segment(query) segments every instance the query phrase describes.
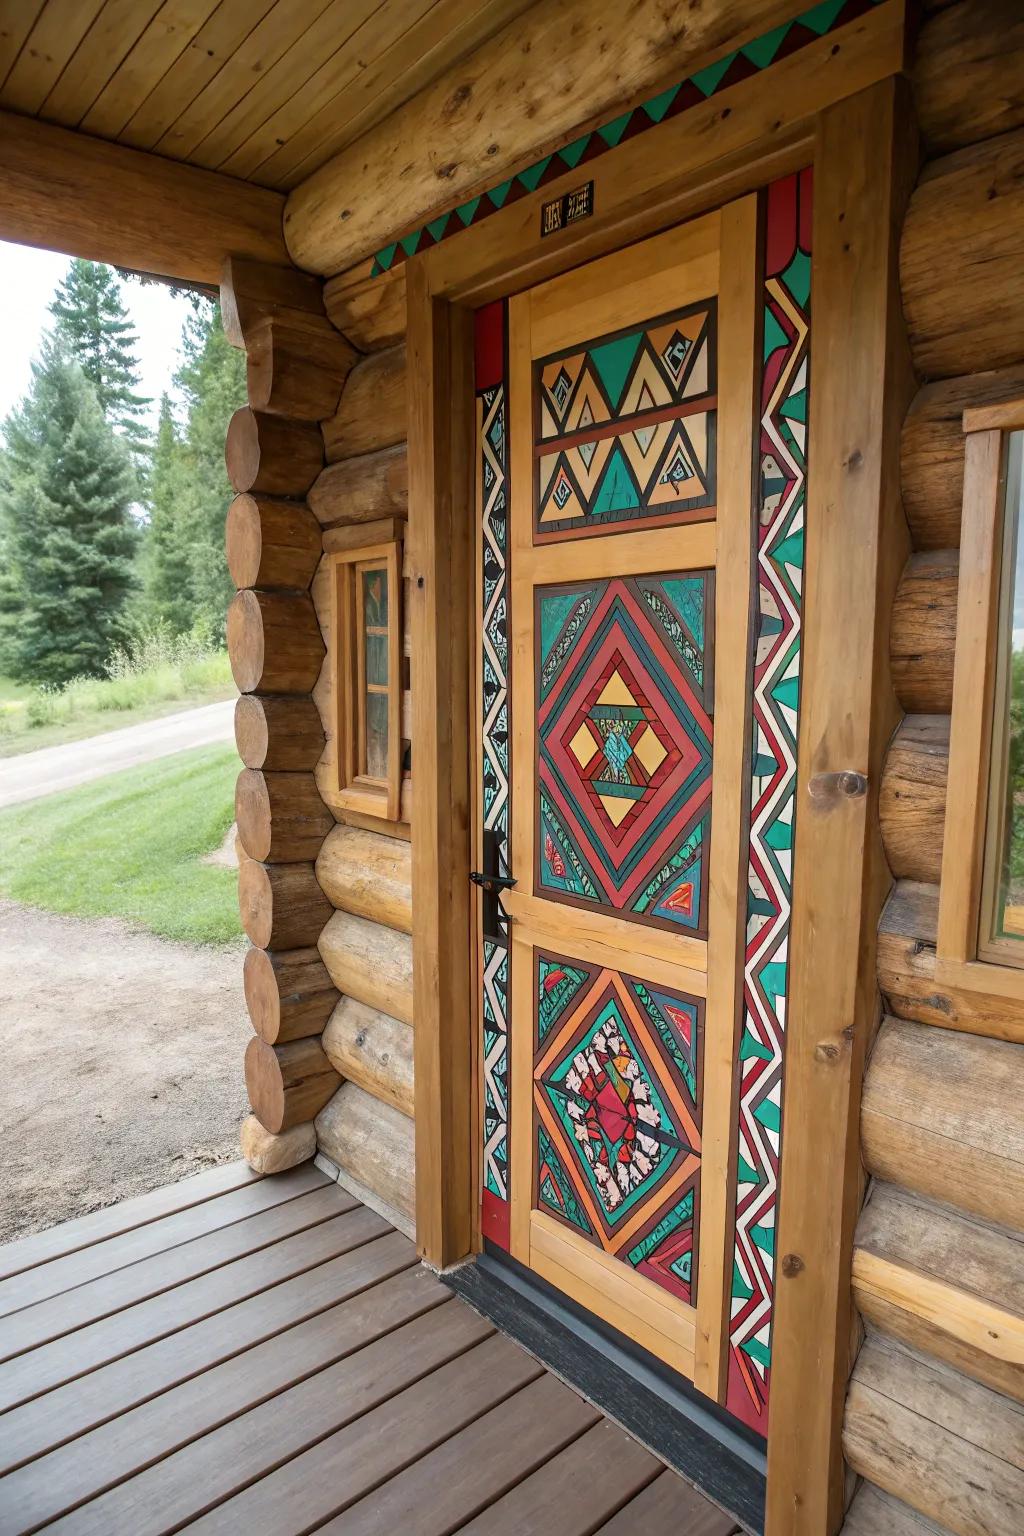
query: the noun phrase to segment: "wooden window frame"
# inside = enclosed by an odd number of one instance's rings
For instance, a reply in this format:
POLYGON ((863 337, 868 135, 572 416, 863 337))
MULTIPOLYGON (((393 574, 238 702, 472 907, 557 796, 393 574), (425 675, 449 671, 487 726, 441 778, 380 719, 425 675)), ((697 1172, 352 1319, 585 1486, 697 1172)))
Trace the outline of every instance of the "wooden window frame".
POLYGON ((334 796, 338 808, 392 822, 399 819, 402 772, 401 723, 403 686, 402 667, 403 636, 402 621, 402 545, 398 539, 333 552, 329 557, 331 586, 332 703, 336 740, 334 796), (388 582, 388 765, 386 778, 369 777, 362 768, 365 738, 364 686, 363 681, 365 647, 362 618, 361 575, 368 570, 385 569, 388 582))
POLYGON ((1024 945, 1019 963, 999 958, 998 947, 986 944, 979 931, 987 901, 987 841, 991 836, 989 812, 994 764, 995 701, 999 650, 999 623, 1002 600, 1006 440, 1009 433, 1024 430, 1024 397, 1007 403, 970 409, 964 412, 965 465, 948 784, 957 790, 946 799, 936 955, 936 981, 942 986, 965 989, 995 1000, 1024 1004, 1024 945))
POLYGON ((815 170, 815 263, 828 277, 815 303, 809 495, 819 520, 809 574, 800 782, 803 799, 793 929, 822 935, 794 959, 788 1029, 782 1204, 780 1214, 766 1536, 832 1536, 843 1522, 845 1481, 840 1429, 851 1361, 853 1233, 863 1194, 858 1144, 859 1096, 865 1053, 881 1012, 874 971, 877 924, 890 883, 877 828, 877 783, 898 714, 888 678, 887 614, 910 546, 898 493, 899 427, 915 386, 902 338, 898 291, 898 231, 917 169, 916 135, 904 68, 904 9, 898 0, 879 6, 827 43, 818 69, 809 53, 734 88, 728 115, 714 102, 659 126, 592 163, 595 214, 548 240, 538 239, 543 202, 574 185, 565 176, 407 262, 409 418, 410 601, 417 778, 412 814, 413 952, 415 1018, 417 1245, 425 1260, 442 1269, 479 1250, 474 931, 469 879, 473 848, 473 513, 475 505, 473 310, 489 302, 722 205, 813 163, 815 170), (868 784, 867 794, 841 793, 847 782, 868 784), (851 359, 850 334, 863 338, 851 359))

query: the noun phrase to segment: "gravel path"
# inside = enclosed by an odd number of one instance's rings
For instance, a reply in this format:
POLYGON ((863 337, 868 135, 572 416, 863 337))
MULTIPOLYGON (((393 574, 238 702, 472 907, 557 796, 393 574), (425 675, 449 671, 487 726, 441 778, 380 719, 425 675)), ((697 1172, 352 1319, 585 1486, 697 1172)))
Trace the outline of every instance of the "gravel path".
POLYGON ((0 1017, 6 1057, 0 1083, 0 1242, 58 1223, 238 1156, 238 1126, 247 1107, 242 1070, 244 1049, 251 1035, 242 994, 241 969, 244 944, 226 949, 194 948, 135 932, 117 920, 84 920, 47 914, 0 900, 0 1017))

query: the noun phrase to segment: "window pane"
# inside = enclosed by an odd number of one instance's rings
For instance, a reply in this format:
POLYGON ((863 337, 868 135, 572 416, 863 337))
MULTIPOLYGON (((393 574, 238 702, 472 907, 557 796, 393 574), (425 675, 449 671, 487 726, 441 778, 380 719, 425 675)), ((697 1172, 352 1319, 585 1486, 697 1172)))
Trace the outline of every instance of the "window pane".
POLYGON ((993 753, 986 860, 987 915, 982 924, 982 937, 1019 945, 1024 962, 1024 712, 1024 540, 1021 536, 1024 433, 1017 431, 1008 436, 1004 501, 1004 528, 996 684, 993 726, 993 753))
POLYGON ((386 568, 370 570, 364 570, 362 574, 364 618, 367 628, 386 628, 388 620, 388 581, 386 568))
POLYGON ((386 632, 382 634, 373 633, 368 627, 365 639, 365 670, 367 683, 386 686, 388 682, 388 638, 386 632))
POLYGON ((388 697, 386 693, 368 691, 365 697, 366 721, 366 775, 376 779, 386 779, 388 771, 388 697))

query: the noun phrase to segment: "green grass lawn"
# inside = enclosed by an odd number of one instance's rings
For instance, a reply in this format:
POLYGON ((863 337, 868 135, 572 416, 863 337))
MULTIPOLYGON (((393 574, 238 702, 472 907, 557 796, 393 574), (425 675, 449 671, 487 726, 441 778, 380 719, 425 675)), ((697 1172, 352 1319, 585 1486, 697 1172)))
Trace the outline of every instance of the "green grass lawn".
POLYGON ((84 917, 117 916, 168 939, 207 944, 234 942, 241 934, 236 895, 236 870, 202 864, 202 857, 220 846, 232 821, 238 759, 232 746, 220 746, 177 754, 38 801, 0 811, 0 895, 54 912, 84 917))

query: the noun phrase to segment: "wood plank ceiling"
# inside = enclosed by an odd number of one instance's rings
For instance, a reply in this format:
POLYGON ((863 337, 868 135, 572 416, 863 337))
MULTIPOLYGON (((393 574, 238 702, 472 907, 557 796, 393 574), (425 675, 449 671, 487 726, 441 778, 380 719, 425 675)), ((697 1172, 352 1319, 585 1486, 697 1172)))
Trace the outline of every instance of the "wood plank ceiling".
POLYGON ((290 189, 529 6, 533 0, 0 0, 0 107, 278 189, 290 189))

